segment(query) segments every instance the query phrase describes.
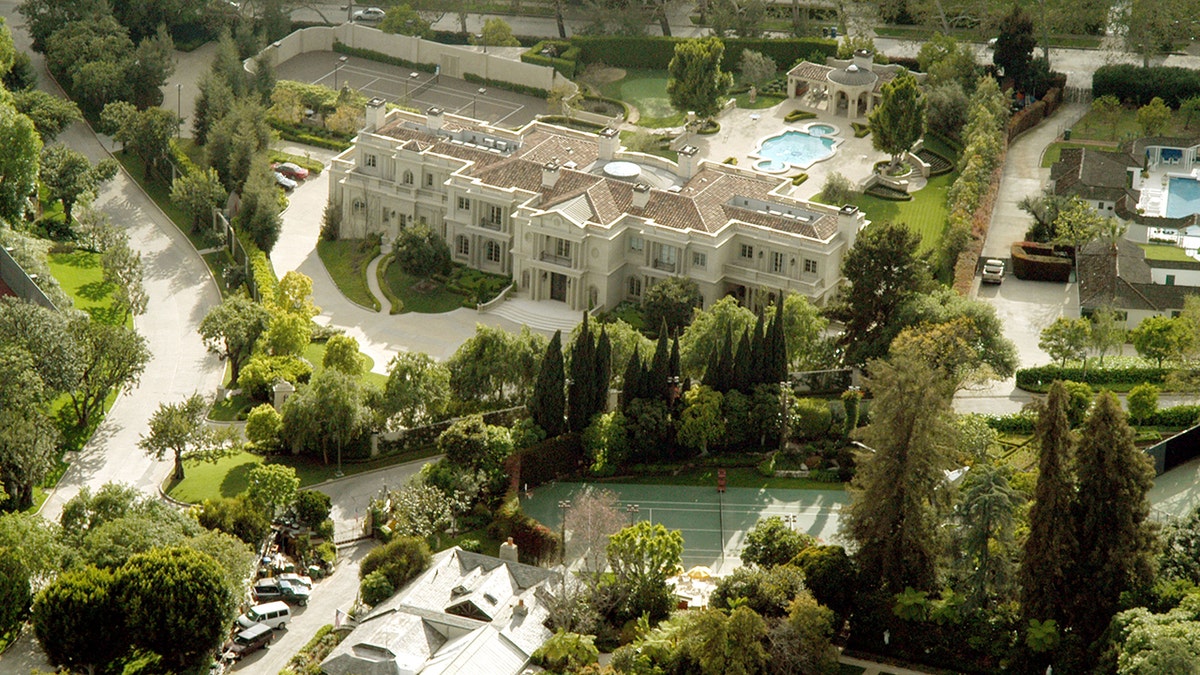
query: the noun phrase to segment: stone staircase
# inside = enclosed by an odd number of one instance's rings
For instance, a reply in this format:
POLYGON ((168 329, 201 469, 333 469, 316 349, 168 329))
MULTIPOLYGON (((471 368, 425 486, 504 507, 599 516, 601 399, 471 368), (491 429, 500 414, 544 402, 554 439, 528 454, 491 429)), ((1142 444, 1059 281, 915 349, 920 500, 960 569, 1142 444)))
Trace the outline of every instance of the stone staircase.
POLYGON ((527 298, 514 297, 498 304, 486 311, 488 315, 500 317, 540 332, 552 333, 557 330, 562 330, 565 337, 582 321, 582 312, 570 309, 565 303, 556 301, 534 301, 527 298))

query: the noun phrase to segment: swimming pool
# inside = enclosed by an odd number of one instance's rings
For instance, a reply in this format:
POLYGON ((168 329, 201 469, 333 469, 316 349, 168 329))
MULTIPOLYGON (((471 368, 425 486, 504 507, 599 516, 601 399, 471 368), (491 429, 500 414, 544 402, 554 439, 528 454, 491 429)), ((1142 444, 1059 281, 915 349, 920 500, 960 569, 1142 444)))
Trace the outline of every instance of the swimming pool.
POLYGON ((1200 213, 1200 181, 1190 178, 1171 177, 1169 181, 1166 211, 1166 218, 1178 218, 1200 213))
POLYGON ((822 129, 811 129, 804 131, 790 130, 767 138, 762 141, 755 155, 763 160, 756 163, 755 167, 761 170, 774 173, 786 170, 788 165, 798 168, 805 169, 817 162, 833 156, 838 140, 824 134, 837 131, 829 125, 811 125, 822 129))

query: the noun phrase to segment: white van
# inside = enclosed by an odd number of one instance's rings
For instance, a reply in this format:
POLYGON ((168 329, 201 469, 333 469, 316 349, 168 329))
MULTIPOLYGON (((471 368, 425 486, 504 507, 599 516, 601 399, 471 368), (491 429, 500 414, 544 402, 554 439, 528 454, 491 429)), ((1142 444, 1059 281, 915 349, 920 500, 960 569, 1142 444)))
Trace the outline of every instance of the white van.
POLYGON ((276 629, 283 629, 291 616, 289 606, 280 600, 254 606, 245 613, 238 617, 237 624, 243 629, 247 629, 258 623, 264 624, 276 629))

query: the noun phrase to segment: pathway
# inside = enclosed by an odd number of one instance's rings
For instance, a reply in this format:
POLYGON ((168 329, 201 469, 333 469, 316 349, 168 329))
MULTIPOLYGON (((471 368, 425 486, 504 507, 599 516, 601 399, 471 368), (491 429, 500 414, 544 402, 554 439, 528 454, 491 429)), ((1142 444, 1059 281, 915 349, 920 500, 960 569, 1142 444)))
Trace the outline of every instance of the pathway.
POLYGON ((862 675, 930 675, 928 672, 915 670, 843 655, 839 655, 839 663, 860 667, 864 669, 862 675))
POLYGON ((381 255, 373 259, 368 265, 366 272, 367 284, 370 291, 380 304, 380 312, 390 313, 391 303, 384 293, 379 282, 378 275, 378 269, 381 262, 385 256, 381 255))

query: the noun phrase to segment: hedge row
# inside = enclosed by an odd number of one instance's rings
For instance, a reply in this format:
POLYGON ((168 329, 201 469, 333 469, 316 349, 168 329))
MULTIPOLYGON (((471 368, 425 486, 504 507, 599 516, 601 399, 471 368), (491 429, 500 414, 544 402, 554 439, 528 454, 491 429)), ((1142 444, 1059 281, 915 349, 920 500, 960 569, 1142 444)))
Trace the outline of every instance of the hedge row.
POLYGON ((554 438, 550 438, 512 455, 505 464, 510 476, 510 484, 518 485, 523 489, 527 486, 531 488, 578 472, 586 459, 580 436, 571 432, 554 438))
POLYGON ((1045 390, 1055 380, 1082 382, 1096 388, 1115 385, 1131 385, 1143 383, 1162 385, 1171 369, 1147 366, 1143 367, 1097 368, 1063 367, 1051 364, 1031 368, 1019 369, 1016 374, 1016 383, 1019 388, 1037 391, 1045 390))
POLYGON ((420 71, 432 73, 437 70, 437 66, 433 64, 415 62, 389 55, 369 49, 353 47, 336 40, 333 45, 333 51, 370 60, 420 71))
POLYGON ((487 529, 490 537, 502 541, 511 537, 518 548, 518 557, 520 562, 535 565, 550 561, 559 550, 562 543, 560 537, 538 521, 524 513, 521 509, 518 493, 514 490, 508 493, 487 529))
POLYGON ((279 134, 283 140, 294 142, 337 151, 347 150, 351 145, 350 140, 343 140, 344 136, 316 127, 292 125, 275 118, 268 117, 268 122, 279 134))
MULTIPOLYGON (((1181 405, 1156 410, 1154 414, 1144 421, 1143 426, 1154 426, 1172 428, 1188 428, 1200 422, 1200 405, 1181 405)), ((1020 435, 1028 435, 1033 433, 1037 417, 1027 413, 1015 413, 1006 415, 990 415, 985 418, 988 426, 999 432, 1020 435)))
POLYGON ((1005 415, 986 415, 985 419, 989 427, 1001 433, 1021 435, 1032 434, 1037 416, 1025 413, 1014 413, 1005 415))
POLYGON ((549 97, 549 91, 544 89, 510 82, 485 78, 479 76, 473 73, 464 73, 462 79, 466 81, 490 87, 502 89, 516 93, 535 97, 545 99, 549 97))
POLYGON ((170 158, 178 170, 186 174, 189 174, 195 171, 200 171, 199 167, 190 158, 179 146, 178 142, 173 139, 169 142, 170 158))
POLYGON ((1010 142, 1018 135, 1035 126, 1055 111, 1061 101, 1062 90, 1058 88, 1051 88, 1042 99, 1022 109, 1010 118, 1008 128, 1008 138, 1010 142))
POLYGON ((576 72, 580 49, 567 41, 557 40, 545 40, 534 45, 519 56, 522 62, 551 67, 569 79, 574 79, 576 72), (552 49, 558 56, 545 55, 540 52, 546 49, 552 49))
POLYGON ((1147 104, 1155 97, 1161 97, 1170 108, 1178 108, 1182 101, 1200 94, 1200 71, 1180 67, 1154 66, 1146 68, 1128 64, 1103 65, 1093 74, 1092 95, 1096 98, 1110 94, 1123 102, 1139 106, 1147 104))
POLYGON ((1011 247, 1011 254, 1013 265, 1013 273, 1018 279, 1059 282, 1068 282, 1073 265, 1071 258, 1055 255, 1056 247, 1050 245, 1033 242, 1016 242, 1011 247))
MULTIPOLYGON (((582 64, 600 63, 623 68, 666 69, 674 54, 675 45, 688 38, 654 36, 576 36, 571 39, 572 44, 580 49, 579 60, 582 64)), ((741 52, 746 49, 759 52, 770 57, 783 68, 816 53, 835 57, 837 50, 837 40, 817 38, 766 39, 762 38, 724 38, 725 52, 725 62, 729 68, 736 68, 740 62, 741 52)))
POLYGON ((273 300, 277 294, 278 279, 266 254, 243 232, 237 232, 238 240, 249 258, 251 270, 251 280, 260 300, 264 298, 273 300))

